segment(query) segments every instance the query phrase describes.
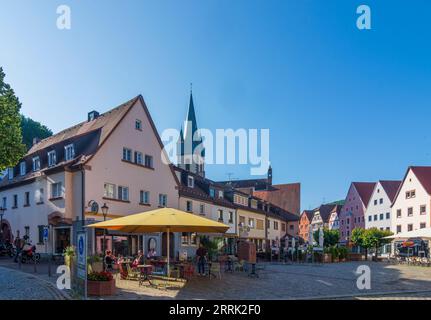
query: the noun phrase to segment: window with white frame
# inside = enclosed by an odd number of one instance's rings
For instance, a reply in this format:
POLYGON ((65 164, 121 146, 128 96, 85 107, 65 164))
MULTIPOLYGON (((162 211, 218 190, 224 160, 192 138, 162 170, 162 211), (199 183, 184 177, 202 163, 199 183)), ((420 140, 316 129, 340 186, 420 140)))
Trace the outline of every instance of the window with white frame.
POLYGON ((30 192, 25 192, 24 197, 24 206, 26 207, 30 206, 30 192))
POLYGON ((233 223, 234 217, 234 215, 233 211, 229 211, 229 223, 233 223))
POLYGON ((4 209, 8 208, 7 207, 7 197, 3 197, 2 200, 2 206, 0 206, 4 209))
POLYGON ((223 211, 224 210, 220 209, 218 211, 218 219, 219 221, 223 221, 223 211))
POLYGON ((188 200, 186 202, 186 211, 191 212, 193 211, 193 208, 192 201, 188 200))
POLYGON ((188 183, 188 187, 193 188, 194 188, 194 178, 192 176, 188 176, 188 181, 187 179, 188 183))
POLYGON ((136 119, 135 122, 135 129, 138 130, 142 131, 142 121, 138 119, 136 119))
POLYGON ((145 164, 144 164, 146 167, 153 168, 153 157, 149 155, 145 155, 145 164))
POLYGON ((36 193, 37 204, 42 204, 44 201, 44 189, 42 188, 40 188, 36 193))
POLYGON ((60 182, 56 182, 58 183, 52 183, 51 186, 51 198, 58 198, 62 197, 62 183, 60 182))
POLYGON ((159 206, 162 207, 166 207, 167 205, 167 195, 165 194, 159 194, 159 206))
POLYGON ((50 151, 49 151, 47 155, 48 155, 48 166, 51 167, 55 165, 56 165, 56 151, 54 150, 50 151))
POLYGON ((104 183, 104 194, 103 196, 107 198, 115 199, 115 184, 108 183, 104 183))
POLYGON ((65 161, 71 160, 73 159, 75 155, 74 146, 73 144, 70 144, 64 147, 65 149, 65 161))
POLYGON ((219 190, 218 192, 218 196, 219 198, 223 198, 224 195, 222 190, 219 190))
POLYGON ((134 160, 136 164, 138 164, 142 165, 143 163, 143 154, 140 152, 139 151, 135 151, 134 156, 135 159, 134 160))
POLYGON ((129 201, 129 188, 124 186, 118 186, 118 199, 124 201, 129 201))
POLYGON ((26 174, 26 162, 24 161, 23 160, 20 164, 20 175, 22 176, 26 174))
POLYGON ((33 157, 32 161, 33 165, 33 171, 36 171, 40 170, 40 160, 39 156, 35 156, 37 157, 33 157))
POLYGON ((273 221, 273 226, 274 230, 278 230, 278 221, 273 221))
POLYGON ((132 150, 128 148, 123 148, 123 154, 122 158, 123 160, 131 162, 132 160, 132 150))
POLYGON ((201 215, 204 215, 205 213, 205 205, 204 204, 200 204, 200 210, 199 211, 201 215))
POLYGON ((140 203, 143 204, 149 204, 150 202, 150 193, 149 191, 141 190, 140 193, 140 203))
POLYGON ((421 205, 420 208, 420 215, 425 215, 426 213, 426 205, 421 205))
POLYGON ((254 228, 254 219, 252 218, 247 219, 250 221, 248 221, 249 223, 248 224, 250 228, 254 228))

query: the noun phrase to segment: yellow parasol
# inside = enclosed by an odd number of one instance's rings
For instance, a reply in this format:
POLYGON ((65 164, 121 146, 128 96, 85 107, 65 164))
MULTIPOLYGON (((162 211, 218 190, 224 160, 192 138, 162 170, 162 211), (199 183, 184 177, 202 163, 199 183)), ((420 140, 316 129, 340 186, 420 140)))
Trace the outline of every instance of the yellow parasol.
POLYGON ((170 232, 191 232, 214 233, 224 233, 229 229, 228 225, 205 218, 173 208, 161 208, 145 212, 134 214, 88 225, 87 227, 114 230, 129 233, 142 233, 163 232, 167 232, 167 274, 169 277, 169 236, 170 232))

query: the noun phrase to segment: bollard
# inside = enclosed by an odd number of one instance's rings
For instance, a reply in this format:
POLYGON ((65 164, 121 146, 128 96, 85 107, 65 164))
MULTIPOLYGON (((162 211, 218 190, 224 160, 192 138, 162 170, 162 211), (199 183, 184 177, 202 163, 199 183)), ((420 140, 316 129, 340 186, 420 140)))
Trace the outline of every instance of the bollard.
POLYGON ((48 276, 51 277, 51 264, 52 256, 48 255, 48 276))
POLYGON ((18 255, 18 261, 19 269, 23 268, 22 267, 22 256, 21 251, 18 255))

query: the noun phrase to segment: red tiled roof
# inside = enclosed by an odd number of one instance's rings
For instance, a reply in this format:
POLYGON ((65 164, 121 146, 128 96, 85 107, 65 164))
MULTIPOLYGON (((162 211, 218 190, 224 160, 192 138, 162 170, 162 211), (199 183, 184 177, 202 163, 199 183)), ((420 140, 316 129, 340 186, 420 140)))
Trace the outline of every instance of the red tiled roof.
POLYGON ((101 134, 99 142, 99 145, 101 145, 132 106, 139 100, 140 96, 138 96, 132 99, 109 111, 99 115, 94 121, 85 121, 57 133, 47 138, 32 146, 30 150, 27 152, 26 156, 30 155, 49 146, 71 138, 77 137, 98 129, 101 129, 101 134))
POLYGON ((389 198, 391 202, 393 202, 396 195, 399 187, 400 187, 402 181, 394 181, 383 180, 379 181, 389 198))
POLYGON ((365 205, 367 205, 372 194, 376 183, 374 182, 353 182, 352 184, 354 185, 362 201, 365 205))
POLYGON ((413 172, 422 185, 426 191, 427 193, 431 195, 431 166, 411 166, 410 168, 413 172))

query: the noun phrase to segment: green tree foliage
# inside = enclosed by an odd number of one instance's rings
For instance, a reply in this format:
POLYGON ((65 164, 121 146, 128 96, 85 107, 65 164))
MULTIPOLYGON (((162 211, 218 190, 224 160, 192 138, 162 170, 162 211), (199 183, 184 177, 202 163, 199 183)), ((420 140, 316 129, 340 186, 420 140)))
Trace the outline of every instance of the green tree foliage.
POLYGON ((14 166, 25 153, 25 146, 22 142, 21 121, 19 110, 20 112, 21 105, 13 90, 10 85, 4 82, 5 74, 0 66, 0 172, 8 167, 14 166))
POLYGON ((33 138, 37 138, 44 139, 52 135, 52 131, 44 125, 40 123, 22 115, 21 118, 21 128, 22 132, 23 142, 26 146, 27 150, 30 149, 33 143, 33 138))
MULTIPOLYGON (((338 230, 330 230, 326 228, 323 229, 324 247, 330 247, 334 246, 338 244, 340 238, 340 234, 338 230)), ((318 244, 319 240, 319 230, 316 230, 313 234, 314 239, 318 244)))
POLYGON ((357 246, 359 246, 365 249, 365 254, 367 259, 369 249, 374 248, 375 250, 375 257, 377 257, 378 252, 378 248, 385 244, 390 243, 391 239, 386 239, 384 238, 393 234, 388 230, 381 230, 375 227, 369 229, 357 228, 353 229, 351 237, 351 241, 357 246))

